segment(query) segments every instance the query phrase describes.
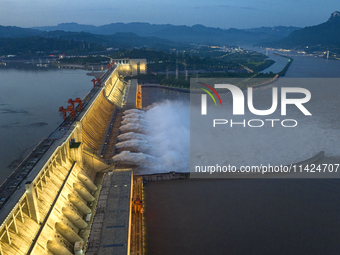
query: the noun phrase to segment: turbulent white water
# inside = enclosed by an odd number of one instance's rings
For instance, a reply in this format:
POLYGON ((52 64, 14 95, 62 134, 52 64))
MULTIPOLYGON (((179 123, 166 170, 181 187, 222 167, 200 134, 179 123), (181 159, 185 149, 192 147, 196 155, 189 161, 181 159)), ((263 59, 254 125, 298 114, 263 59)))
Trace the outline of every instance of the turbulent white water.
POLYGON ((127 123, 129 124, 122 125, 119 130, 120 130, 121 133, 133 132, 140 133, 146 133, 147 128, 146 127, 146 126, 140 124, 132 123, 127 123))
POLYGON ((120 123, 123 125, 131 123, 138 124, 146 126, 147 124, 145 120, 141 118, 126 118, 120 123))
POLYGON ((133 118, 134 119, 144 119, 145 115, 146 114, 136 113, 131 113, 127 114, 123 116, 122 117, 123 121, 125 119, 133 118))
POLYGON ((173 171, 188 172, 189 166, 190 130, 189 132, 190 122, 189 102, 165 101, 164 102, 150 106, 145 114, 136 112, 128 112, 123 121, 125 125, 121 126, 120 130, 124 131, 128 129, 132 131, 118 136, 118 141, 126 141, 123 143, 119 143, 115 146, 121 148, 126 148, 135 146, 134 149, 140 151, 147 151, 147 154, 139 153, 128 153, 124 151, 120 153, 113 158, 114 162, 119 162, 127 164, 131 164, 141 166, 136 170, 140 173, 168 172, 173 171), (137 118, 139 121, 144 119, 145 127, 135 123, 137 118), (151 163, 149 156, 153 159, 152 164, 151 163), (144 164, 147 159, 150 161, 144 164), (145 133, 145 135, 138 133, 145 133))
POLYGON ((134 113, 137 114, 145 116, 145 111, 137 109, 128 109, 130 110, 125 110, 123 113, 123 115, 126 115, 134 113))
POLYGON ((137 166, 142 165, 146 167, 157 165, 157 161, 155 157, 142 153, 132 153, 129 151, 124 151, 116 155, 112 158, 113 162, 117 162, 122 163, 129 165, 135 165, 137 166))
POLYGON ((148 137, 146 135, 132 132, 127 132, 129 133, 122 134, 117 137, 118 141, 120 142, 133 139, 144 140, 148 140, 148 137))
POLYGON ((117 143, 116 146, 117 149, 122 150, 134 151, 146 153, 150 150, 150 146, 146 140, 130 139, 132 140, 129 140, 117 143))
POLYGON ((151 147, 150 154, 154 156, 158 159, 159 164, 154 166, 149 170, 153 172, 166 172, 175 171, 188 172, 190 163, 189 156, 190 158, 190 117, 189 102, 171 101, 165 101, 161 103, 154 105, 146 112, 146 116, 145 118, 148 124, 148 129, 146 134, 150 137, 149 142, 151 147))

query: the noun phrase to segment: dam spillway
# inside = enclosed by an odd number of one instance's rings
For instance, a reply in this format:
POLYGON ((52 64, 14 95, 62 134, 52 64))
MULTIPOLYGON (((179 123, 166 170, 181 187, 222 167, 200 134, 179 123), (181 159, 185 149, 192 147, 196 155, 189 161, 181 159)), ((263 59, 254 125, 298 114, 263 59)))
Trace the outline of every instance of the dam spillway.
MULTIPOLYGON (((113 218, 118 226, 125 225, 130 226, 131 216, 131 208, 130 203, 133 173, 130 169, 122 169, 116 174, 113 164, 108 160, 114 151, 114 144, 119 131, 115 120, 120 118, 123 105, 129 105, 134 109, 137 96, 137 81, 124 82, 120 76, 120 70, 127 68, 123 65, 118 65, 106 72, 83 100, 83 109, 76 112, 74 117, 69 116, 52 134, 38 145, 0 187, 0 255, 15 254, 83 254, 90 242, 89 238, 94 222, 94 214, 106 209, 98 206, 103 196, 102 192, 106 189, 118 200, 114 202, 123 205, 127 208, 122 217, 113 218), (121 178, 121 183, 117 184, 117 178, 121 178)), ((115 246, 116 243, 100 243, 106 241, 100 239, 98 244, 92 244, 91 248, 96 247, 104 252, 106 248, 116 247, 117 254, 130 254, 130 227, 119 229, 119 236, 124 236, 119 241, 119 246, 115 246)), ((104 232, 115 228, 113 222, 104 232)))

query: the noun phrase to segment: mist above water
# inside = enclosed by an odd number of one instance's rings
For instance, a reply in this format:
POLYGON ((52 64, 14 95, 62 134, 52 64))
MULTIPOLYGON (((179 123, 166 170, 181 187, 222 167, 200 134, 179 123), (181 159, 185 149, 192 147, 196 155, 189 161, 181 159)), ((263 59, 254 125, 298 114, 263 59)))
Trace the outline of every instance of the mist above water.
POLYGON ((122 132, 129 130, 130 132, 124 133, 118 136, 119 143, 116 144, 116 149, 122 150, 124 146, 132 152, 129 153, 123 151, 112 158, 114 161, 127 164, 138 165, 137 172, 142 173, 171 172, 171 171, 184 172, 189 172, 190 152, 190 107, 188 102, 176 101, 166 101, 155 104, 148 107, 145 113, 142 111, 126 112, 120 130, 122 132), (131 151, 140 151, 144 153, 134 153, 131 151), (145 166, 143 162, 149 162, 145 166), (145 126, 138 123, 146 124, 145 126))
POLYGON ((145 118, 148 124, 148 129, 147 134, 150 138, 149 143, 151 147, 150 153, 156 157, 159 161, 159 164, 154 166, 151 170, 155 172, 166 172, 175 171, 188 172, 190 163, 190 109, 189 102, 177 101, 165 101, 159 104, 153 105, 147 110, 145 118))

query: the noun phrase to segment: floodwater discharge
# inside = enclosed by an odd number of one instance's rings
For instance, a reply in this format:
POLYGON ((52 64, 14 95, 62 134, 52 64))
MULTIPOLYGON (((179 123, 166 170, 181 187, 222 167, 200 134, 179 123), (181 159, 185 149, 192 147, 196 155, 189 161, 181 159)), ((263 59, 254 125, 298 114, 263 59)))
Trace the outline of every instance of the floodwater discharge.
POLYGON ((190 145, 189 134, 189 119, 190 114, 188 101, 173 101, 168 100, 149 106, 146 111, 124 112, 122 123, 120 130, 121 135, 117 137, 119 141, 115 147, 121 152, 113 157, 113 161, 131 165, 138 165, 134 172, 141 174, 161 172, 168 171, 187 172, 189 167, 189 149, 190 145), (143 162, 147 162, 146 166, 143 162), (125 152, 130 151, 130 153, 125 152))

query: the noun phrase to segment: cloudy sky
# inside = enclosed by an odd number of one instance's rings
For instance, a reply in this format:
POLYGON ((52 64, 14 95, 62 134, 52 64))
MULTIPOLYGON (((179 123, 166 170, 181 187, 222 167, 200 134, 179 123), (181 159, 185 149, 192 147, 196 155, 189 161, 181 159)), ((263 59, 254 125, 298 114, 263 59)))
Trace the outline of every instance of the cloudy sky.
POLYGON ((155 0, 98 0, 94 1, 82 0, 0 0, 0 25, 25 27, 55 25, 59 23, 74 22, 81 24, 101 25, 118 22, 148 22, 154 24, 164 24, 187 25, 201 24, 207 26, 226 28, 250 28, 264 26, 275 26, 279 25, 304 27, 318 24, 327 20, 332 12, 340 9, 340 0, 327 0, 323 1, 315 0, 226 0, 212 0, 208 1, 198 0, 173 0, 169 1, 155 0))

